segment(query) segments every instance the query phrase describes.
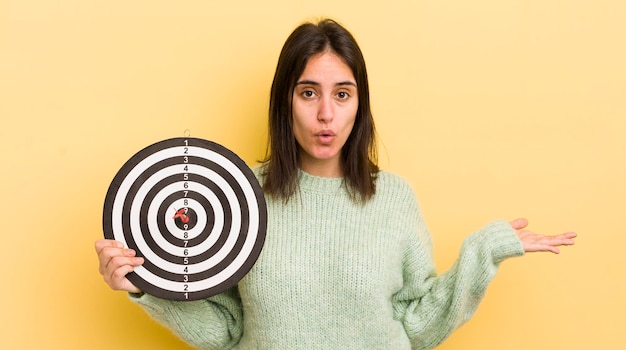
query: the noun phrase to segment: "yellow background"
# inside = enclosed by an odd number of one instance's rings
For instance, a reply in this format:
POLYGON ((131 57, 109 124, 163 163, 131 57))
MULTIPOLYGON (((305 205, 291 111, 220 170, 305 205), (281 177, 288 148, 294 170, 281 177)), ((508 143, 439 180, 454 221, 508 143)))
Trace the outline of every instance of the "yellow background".
POLYGON ((541 0, 359 1, 168 1, 0 0, 0 153, 1 157, 0 210, 2 233, 0 264, 2 268, 0 349, 184 349, 188 347, 150 319, 122 293, 110 291, 98 274, 93 242, 102 236, 101 220, 104 195, 113 176, 130 156, 149 144, 190 131, 192 136, 213 140, 232 149, 251 165, 265 153, 267 97, 278 53, 289 32, 302 21, 328 15, 345 24, 359 40, 368 64, 374 113, 381 142, 381 166, 407 177, 416 191, 434 239, 436 260, 441 272, 451 265, 465 236, 495 218, 529 217, 533 231, 551 234, 574 230, 580 234, 576 246, 564 249, 561 255, 534 254, 504 262, 475 317, 442 345, 439 349, 620 349, 626 346, 623 333, 626 310, 625 198, 626 194, 626 5, 622 0, 572 1, 541 0))

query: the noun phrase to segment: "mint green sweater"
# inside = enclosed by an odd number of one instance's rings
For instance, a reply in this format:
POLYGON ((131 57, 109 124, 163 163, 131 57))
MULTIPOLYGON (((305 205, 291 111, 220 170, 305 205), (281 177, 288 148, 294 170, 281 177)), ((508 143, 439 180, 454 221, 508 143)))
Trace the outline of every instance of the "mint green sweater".
POLYGON ((523 247, 507 221, 496 221, 468 237, 463 244, 459 258, 450 270, 438 276, 433 263, 431 239, 410 186, 398 176, 385 172, 379 173, 375 196, 364 205, 355 204, 348 195, 340 179, 321 178, 300 172, 299 192, 286 203, 268 198, 268 229, 264 248, 256 264, 236 288, 206 300, 186 302, 166 301, 146 294, 131 299, 143 306, 152 317, 168 327, 190 344, 200 349, 345 350, 382 350, 427 349, 435 347, 472 316, 495 273, 500 262, 509 257, 524 255, 523 247))

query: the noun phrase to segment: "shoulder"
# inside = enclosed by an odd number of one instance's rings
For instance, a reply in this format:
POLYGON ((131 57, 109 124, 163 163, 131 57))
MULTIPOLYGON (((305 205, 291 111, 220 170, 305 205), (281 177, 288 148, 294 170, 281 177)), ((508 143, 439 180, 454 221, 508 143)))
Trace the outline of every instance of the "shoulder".
POLYGON ((421 232, 423 225, 422 216, 417 198, 409 181, 397 174, 386 171, 380 171, 376 181, 376 192, 369 204, 377 214, 383 215, 386 219, 386 224, 391 230, 405 237, 407 243, 415 238, 415 232, 421 232))
POLYGON ((395 192, 409 194, 413 194, 412 188, 410 184, 406 179, 399 175, 388 171, 381 171, 377 174, 376 183, 376 189, 377 193, 381 192, 381 194, 384 193, 395 192))
POLYGON ((394 173, 386 171, 380 171, 377 176, 376 181, 376 192, 372 199, 373 205, 389 208, 394 211, 403 215, 407 215, 407 212, 418 211, 419 207, 417 203, 417 199, 410 183, 403 177, 394 173))
POLYGON ((258 182, 262 185, 264 182, 264 177, 265 171, 264 173, 264 168, 263 164, 255 164, 255 165, 251 167, 251 169, 258 182))

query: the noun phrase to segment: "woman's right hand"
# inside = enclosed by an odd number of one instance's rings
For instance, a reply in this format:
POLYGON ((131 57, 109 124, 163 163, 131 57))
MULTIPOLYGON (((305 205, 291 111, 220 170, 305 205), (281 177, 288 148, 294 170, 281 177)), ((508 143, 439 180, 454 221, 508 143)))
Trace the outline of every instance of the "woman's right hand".
POLYGON ((102 239, 95 242, 95 247, 99 260, 99 271, 108 285, 114 290, 126 291, 132 293, 139 293, 142 291, 129 281, 126 277, 128 273, 133 271, 135 267, 142 265, 145 259, 136 256, 134 250, 125 248, 122 242, 109 239, 102 239))

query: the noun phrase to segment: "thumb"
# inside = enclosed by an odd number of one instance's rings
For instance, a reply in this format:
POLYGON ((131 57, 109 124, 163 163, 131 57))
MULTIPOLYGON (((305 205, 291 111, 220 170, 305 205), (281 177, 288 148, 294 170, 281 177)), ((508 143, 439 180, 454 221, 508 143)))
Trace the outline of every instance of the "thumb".
POLYGON ((519 230, 523 229, 528 226, 528 220, 524 218, 519 218, 510 222, 511 227, 515 230, 519 230))

